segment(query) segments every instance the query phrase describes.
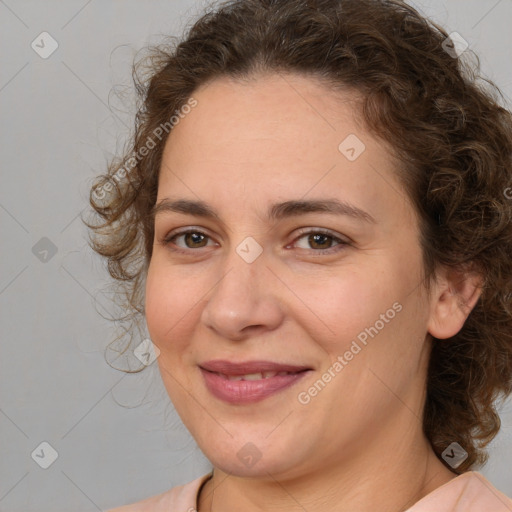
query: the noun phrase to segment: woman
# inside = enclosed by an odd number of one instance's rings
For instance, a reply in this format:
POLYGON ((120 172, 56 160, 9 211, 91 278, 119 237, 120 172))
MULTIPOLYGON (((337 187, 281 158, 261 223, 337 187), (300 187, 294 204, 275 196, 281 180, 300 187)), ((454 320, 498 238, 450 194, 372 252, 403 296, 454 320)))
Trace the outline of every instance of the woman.
POLYGON ((226 2, 199 19, 180 44, 152 56, 148 81, 138 84, 143 99, 132 148, 91 191, 91 203, 103 220, 94 226, 93 248, 108 259, 111 276, 125 282, 128 306, 145 317, 165 387, 182 420, 214 467, 212 474, 116 511, 170 511, 291 510, 449 512, 512 511, 512 502, 474 469, 486 461, 485 446, 500 429, 495 400, 511 393, 512 373, 511 287, 512 215, 510 198, 512 139, 511 113, 498 105, 495 89, 484 89, 457 40, 398 0, 239 0, 226 2))

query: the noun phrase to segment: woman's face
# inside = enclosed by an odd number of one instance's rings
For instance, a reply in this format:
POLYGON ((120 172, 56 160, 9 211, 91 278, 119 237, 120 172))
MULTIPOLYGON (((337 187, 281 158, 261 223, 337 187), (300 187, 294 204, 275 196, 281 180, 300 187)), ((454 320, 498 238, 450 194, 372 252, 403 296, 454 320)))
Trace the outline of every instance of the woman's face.
POLYGON ((198 103, 174 128, 166 144, 159 180, 154 247, 146 285, 146 315, 150 336, 160 351, 158 362, 164 384, 181 418, 214 466, 235 475, 296 476, 330 468, 365 452, 385 457, 389 450, 398 450, 405 432, 420 432, 428 353, 426 337, 432 312, 422 281, 422 259, 416 215, 395 175, 396 164, 385 146, 369 135, 353 117, 354 95, 336 95, 311 79, 291 74, 266 76, 244 84, 221 78, 193 94, 198 103))

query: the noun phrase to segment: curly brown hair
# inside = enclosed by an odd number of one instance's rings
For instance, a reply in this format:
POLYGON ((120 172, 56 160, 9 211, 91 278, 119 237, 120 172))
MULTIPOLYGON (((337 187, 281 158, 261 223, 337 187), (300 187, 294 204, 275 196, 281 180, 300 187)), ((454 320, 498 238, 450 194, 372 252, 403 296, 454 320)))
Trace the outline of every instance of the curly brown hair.
POLYGON ((264 72, 293 72, 311 77, 337 90, 357 90, 361 95, 360 113, 367 129, 389 145, 402 164, 397 173, 418 212, 427 290, 439 265, 479 271, 483 284, 481 296, 459 333, 447 340, 432 340, 423 423, 424 431, 438 457, 452 441, 457 441, 469 454, 456 471, 461 473, 487 461, 485 447, 500 430, 496 401, 512 392, 512 166, 512 115, 502 104, 503 97, 496 85, 481 76, 478 58, 469 49, 459 56, 451 51, 449 33, 400 0, 230 0, 208 10, 190 27, 181 41, 175 38, 154 49, 134 66, 134 79, 140 102, 130 148, 123 157, 112 162, 107 173, 98 178, 90 192, 90 202, 99 219, 88 224, 92 249, 107 259, 109 272, 124 292, 126 319, 133 325, 144 313, 143 286, 153 247, 154 225, 150 213, 156 201, 162 154, 167 137, 197 88, 222 76, 243 80, 264 72))

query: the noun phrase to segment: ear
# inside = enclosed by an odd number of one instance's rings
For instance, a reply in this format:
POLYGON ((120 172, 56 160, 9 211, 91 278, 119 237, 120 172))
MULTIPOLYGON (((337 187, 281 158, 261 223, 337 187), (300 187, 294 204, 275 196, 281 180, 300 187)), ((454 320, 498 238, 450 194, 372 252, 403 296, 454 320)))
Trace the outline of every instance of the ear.
POLYGON ((430 307, 430 316, 428 326, 428 332, 434 337, 440 339, 450 338, 460 331, 471 311, 477 302, 481 294, 483 280, 480 274, 467 270, 442 267, 437 273, 437 278, 432 289, 430 307))

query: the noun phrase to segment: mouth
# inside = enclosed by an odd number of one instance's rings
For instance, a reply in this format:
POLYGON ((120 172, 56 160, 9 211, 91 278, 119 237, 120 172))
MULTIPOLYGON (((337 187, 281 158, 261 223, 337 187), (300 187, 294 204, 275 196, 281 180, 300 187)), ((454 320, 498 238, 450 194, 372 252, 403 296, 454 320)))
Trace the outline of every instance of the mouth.
POLYGON ((253 381, 266 379, 271 378, 278 376, 283 376, 292 375, 300 372, 285 372, 268 371, 260 372, 238 375, 227 375, 222 373, 216 372, 210 372, 231 381, 253 381))
POLYGON ((203 376, 205 384, 210 393, 217 398, 230 404, 248 404, 258 402, 278 393, 290 387, 312 370, 310 367, 278 363, 267 361, 251 361, 238 363, 222 360, 216 360, 203 363, 199 366, 203 376))

